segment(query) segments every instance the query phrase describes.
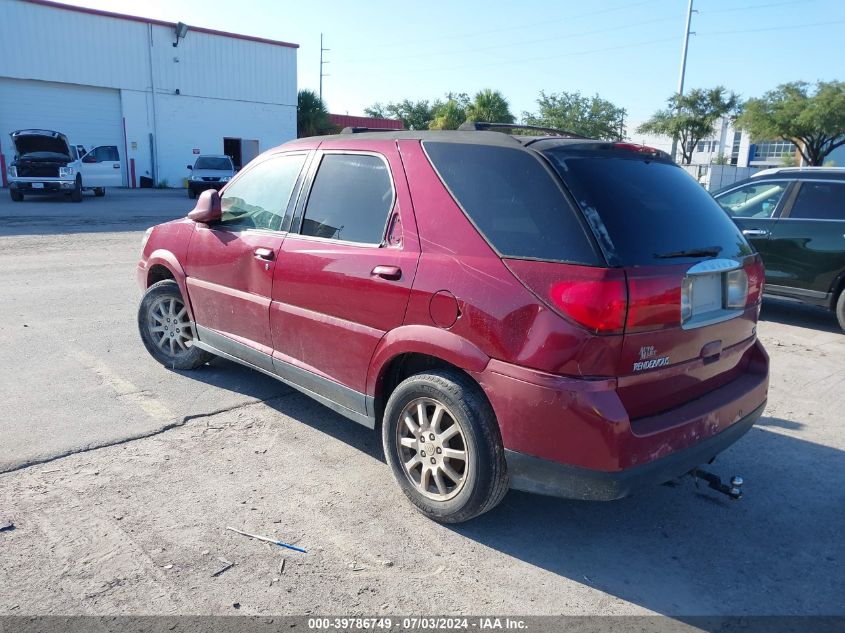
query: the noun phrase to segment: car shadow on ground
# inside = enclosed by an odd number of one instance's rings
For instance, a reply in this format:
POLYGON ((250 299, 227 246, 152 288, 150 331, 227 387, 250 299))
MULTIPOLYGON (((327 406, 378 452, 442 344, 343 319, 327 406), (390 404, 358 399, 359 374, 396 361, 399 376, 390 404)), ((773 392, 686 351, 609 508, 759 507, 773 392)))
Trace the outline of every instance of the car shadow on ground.
POLYGON ((338 414, 314 400, 276 379, 223 358, 216 358, 200 370, 177 372, 186 377, 220 388, 262 400, 265 405, 279 412, 349 445, 384 463, 380 431, 369 429, 338 414))
POLYGON ((707 468, 726 478, 739 473, 746 479, 744 498, 734 502, 685 476, 675 487, 659 486, 623 500, 608 503, 559 500, 511 491, 499 507, 470 523, 452 527, 458 533, 501 552, 658 613, 671 615, 804 614, 842 614, 845 610, 844 540, 840 531, 845 523, 845 490, 843 486, 844 452, 771 431, 764 427, 801 428, 801 422, 766 419, 707 468))
POLYGON ((760 321, 768 321, 788 325, 835 333, 843 333, 833 312, 823 308, 784 300, 767 298, 764 299, 760 317, 760 321))

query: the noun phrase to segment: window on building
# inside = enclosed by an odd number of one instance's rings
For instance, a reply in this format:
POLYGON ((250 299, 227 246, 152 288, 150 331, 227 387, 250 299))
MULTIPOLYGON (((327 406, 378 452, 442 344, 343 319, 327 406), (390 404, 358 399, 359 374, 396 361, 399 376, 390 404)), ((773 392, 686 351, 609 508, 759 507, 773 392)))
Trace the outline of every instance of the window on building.
POLYGON ((797 150, 796 146, 790 141, 767 141, 756 144, 755 148, 755 152, 753 160, 758 161, 779 160, 787 156, 793 156, 797 150))
POLYGON ((394 197, 391 177, 384 161, 377 156, 348 154, 326 154, 321 162, 306 206, 301 234, 369 244, 381 244, 388 215, 393 206, 394 197))
POLYGON ((737 165, 738 163, 739 153, 741 141, 741 132, 735 131, 733 139, 732 147, 731 152, 731 165, 737 165))

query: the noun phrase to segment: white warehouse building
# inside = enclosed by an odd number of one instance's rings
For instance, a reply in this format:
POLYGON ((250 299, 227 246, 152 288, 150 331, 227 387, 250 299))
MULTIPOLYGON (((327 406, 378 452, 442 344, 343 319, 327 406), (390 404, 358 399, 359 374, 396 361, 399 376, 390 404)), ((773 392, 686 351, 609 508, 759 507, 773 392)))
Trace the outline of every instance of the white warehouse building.
POLYGON ((115 145, 121 155, 124 185, 130 187, 165 183, 179 187, 198 154, 229 154, 237 167, 245 164, 260 152, 296 137, 297 82, 296 78, 297 44, 65 5, 44 0, 0 0, 0 163, 4 179, 15 150, 8 135, 17 129, 39 128, 63 132, 71 143, 86 146, 115 145))

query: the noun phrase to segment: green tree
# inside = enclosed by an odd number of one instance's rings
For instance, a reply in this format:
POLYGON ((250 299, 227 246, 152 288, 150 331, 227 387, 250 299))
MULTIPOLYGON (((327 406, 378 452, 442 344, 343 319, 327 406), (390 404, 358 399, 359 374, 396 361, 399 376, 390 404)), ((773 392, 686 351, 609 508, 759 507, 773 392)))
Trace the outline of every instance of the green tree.
POLYGON ((335 127, 329 121, 328 112, 323 102, 315 91, 302 89, 298 93, 297 118, 297 135, 299 138, 330 133, 335 131, 335 127))
POLYGON ((471 121, 478 121, 502 123, 514 123, 516 118, 511 114, 507 99, 498 91, 488 89, 484 89, 476 94, 471 102, 466 109, 466 120, 471 121))
POLYGON ((538 113, 523 112, 523 120, 524 124, 560 129, 583 135, 592 138, 610 140, 619 140, 624 137, 624 120, 627 110, 597 96, 585 97, 578 92, 564 92, 547 94, 542 90, 537 101, 538 113))
POLYGON ((668 107, 655 113, 652 117, 637 128, 637 132, 667 136, 678 139, 682 154, 682 163, 690 165, 693 151, 699 141, 713 135, 716 123, 720 118, 735 116, 739 106, 739 97, 733 93, 728 93, 724 87, 718 86, 711 89, 695 89, 684 95, 674 95, 668 99, 668 107))
POLYGON ((799 81, 783 84, 759 98, 753 98, 747 101, 737 121, 737 126, 748 131, 755 142, 777 138, 794 142, 803 158, 812 166, 822 166, 828 153, 845 144, 845 81, 818 82, 813 93, 808 82, 799 81))
POLYGON ((434 110, 441 106, 443 102, 437 101, 432 103, 427 100, 413 101, 406 99, 400 102, 390 102, 386 104, 376 103, 365 109, 365 114, 372 117, 402 120, 405 129, 412 130, 427 130, 434 117, 434 110))
POLYGON ((447 93, 445 102, 441 103, 435 111, 433 120, 429 126, 429 129, 436 130, 452 130, 456 129, 467 120, 467 110, 471 104, 467 93, 447 93))

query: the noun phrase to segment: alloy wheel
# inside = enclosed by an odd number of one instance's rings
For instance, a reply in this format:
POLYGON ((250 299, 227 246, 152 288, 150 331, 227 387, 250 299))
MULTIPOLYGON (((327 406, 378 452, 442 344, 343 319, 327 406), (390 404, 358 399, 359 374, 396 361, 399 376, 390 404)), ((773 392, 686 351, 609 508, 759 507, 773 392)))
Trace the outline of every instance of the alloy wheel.
POLYGON ((442 403, 430 398, 417 398, 408 403, 402 411, 397 429, 397 446, 404 473, 415 488, 425 496, 437 501, 445 501, 457 495, 466 482, 469 466, 467 446, 462 429, 448 409, 442 403))
POLYGON ((148 329, 153 341, 156 346, 170 356, 175 357, 187 353, 191 348, 194 338, 193 326, 188 317, 187 309, 182 301, 173 297, 160 297, 151 306, 148 313, 148 329))

